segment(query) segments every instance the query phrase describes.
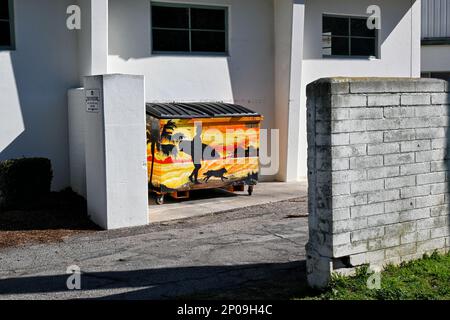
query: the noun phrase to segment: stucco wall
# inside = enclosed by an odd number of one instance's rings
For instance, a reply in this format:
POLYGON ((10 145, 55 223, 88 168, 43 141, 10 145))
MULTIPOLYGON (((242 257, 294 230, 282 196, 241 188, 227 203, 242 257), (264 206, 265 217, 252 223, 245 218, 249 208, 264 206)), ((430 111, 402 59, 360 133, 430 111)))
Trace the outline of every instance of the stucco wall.
POLYGON ((446 251, 450 249, 449 179, 448 174, 450 169, 448 160, 450 115, 450 95, 447 81, 432 79, 353 79, 337 78, 318 81, 308 86, 308 146, 310 234, 307 250, 308 280, 312 286, 326 286, 332 272, 347 272, 352 268, 366 264, 379 267, 419 258, 425 253, 430 253, 435 250, 446 251))
POLYGON ((388 0, 354 0, 340 1, 318 0, 306 0, 303 72, 302 76, 300 126, 300 136, 299 140, 300 148, 299 156, 300 176, 306 176, 306 104, 306 85, 316 80, 324 77, 345 76, 376 77, 420 77, 420 1, 415 1, 411 10, 411 0, 392 1, 388 0), (362 16, 366 16, 366 10, 369 5, 379 5, 381 9, 382 25, 379 35, 379 41, 381 50, 379 60, 342 58, 322 58, 322 47, 321 38, 323 13, 362 16))
MULTIPOLYGON (((147 101, 220 101, 241 103, 260 112, 266 117, 265 127, 272 127, 273 123, 274 85, 273 0, 218 0, 213 2, 204 0, 194 1, 198 4, 228 6, 230 14, 229 30, 230 56, 151 55, 151 27, 150 0, 132 0, 128 1, 110 0, 109 7, 109 48, 108 73, 124 73, 141 74, 146 76, 146 89, 147 101)), ((185 3, 190 1, 177 1, 185 3)))
POLYGON ((66 29, 66 8, 73 2, 69 0, 15 0, 15 29, 16 51, 0 51, 0 159, 4 159, 25 156, 36 156, 47 157, 51 159, 54 171, 53 189, 58 189, 68 186, 69 182, 67 115, 67 89, 78 85, 77 55, 76 33, 66 29))

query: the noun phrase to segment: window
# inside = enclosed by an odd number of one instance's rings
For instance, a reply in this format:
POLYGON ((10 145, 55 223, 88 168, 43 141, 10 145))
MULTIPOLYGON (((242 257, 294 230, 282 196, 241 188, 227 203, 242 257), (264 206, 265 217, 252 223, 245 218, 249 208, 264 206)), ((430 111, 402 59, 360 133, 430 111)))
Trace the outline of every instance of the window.
POLYGON ((152 34, 153 52, 160 53, 168 52, 181 53, 216 53, 223 54, 227 53, 228 47, 227 21, 228 17, 227 8, 191 5, 179 5, 152 3, 152 34))
POLYGON ((14 49, 13 30, 13 0, 0 0, 0 50, 5 49, 14 49))
POLYGON ((422 72, 421 77, 424 78, 432 78, 445 80, 450 81, 450 72, 422 72))
POLYGON ((331 16, 323 15, 322 48, 323 56, 349 56, 372 57, 376 57, 378 45, 377 42, 377 31, 374 29, 372 30, 367 27, 367 18, 345 17, 331 16))

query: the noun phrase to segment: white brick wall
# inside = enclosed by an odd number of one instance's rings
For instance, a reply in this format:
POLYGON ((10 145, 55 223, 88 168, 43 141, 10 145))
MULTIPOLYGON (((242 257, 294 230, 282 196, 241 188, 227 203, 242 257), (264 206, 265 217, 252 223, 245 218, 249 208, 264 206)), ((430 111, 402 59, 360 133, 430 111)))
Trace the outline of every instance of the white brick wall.
POLYGON ((309 282, 314 286, 323 286, 336 266, 354 267, 368 263, 380 265, 391 262, 407 261, 437 249, 449 251, 450 226, 449 222, 450 202, 449 186, 450 160, 448 128, 450 124, 450 110, 449 85, 445 81, 428 79, 349 79, 336 78, 320 80, 308 86, 308 138, 309 176, 310 240, 307 246, 309 282))

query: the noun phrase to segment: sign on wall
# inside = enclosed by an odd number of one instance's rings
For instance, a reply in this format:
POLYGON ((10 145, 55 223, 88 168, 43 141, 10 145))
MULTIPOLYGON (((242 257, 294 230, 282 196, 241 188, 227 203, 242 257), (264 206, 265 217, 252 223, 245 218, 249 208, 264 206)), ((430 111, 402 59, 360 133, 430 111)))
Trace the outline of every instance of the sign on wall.
POLYGON ((86 112, 91 113, 99 113, 100 111, 100 90, 98 89, 87 89, 86 92, 86 112))

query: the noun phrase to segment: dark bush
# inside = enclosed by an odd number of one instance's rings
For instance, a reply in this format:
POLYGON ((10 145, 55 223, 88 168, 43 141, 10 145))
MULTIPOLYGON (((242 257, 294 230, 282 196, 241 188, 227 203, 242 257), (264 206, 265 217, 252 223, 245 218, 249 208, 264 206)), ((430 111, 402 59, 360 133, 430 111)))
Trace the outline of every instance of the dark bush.
POLYGON ((42 158, 24 158, 2 161, 0 163, 0 208, 7 209, 22 208, 30 205, 42 197, 46 196, 50 193, 51 183, 53 176, 51 160, 42 158))

